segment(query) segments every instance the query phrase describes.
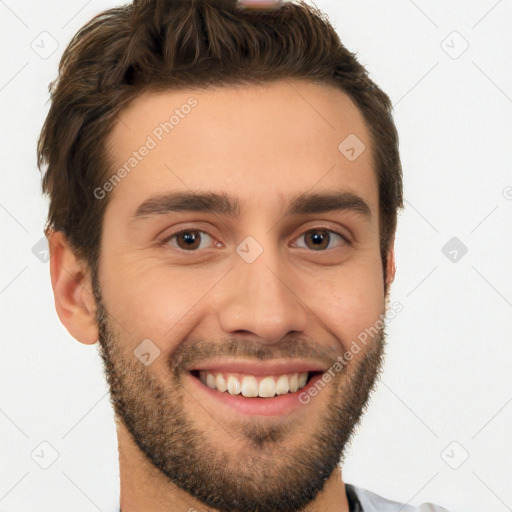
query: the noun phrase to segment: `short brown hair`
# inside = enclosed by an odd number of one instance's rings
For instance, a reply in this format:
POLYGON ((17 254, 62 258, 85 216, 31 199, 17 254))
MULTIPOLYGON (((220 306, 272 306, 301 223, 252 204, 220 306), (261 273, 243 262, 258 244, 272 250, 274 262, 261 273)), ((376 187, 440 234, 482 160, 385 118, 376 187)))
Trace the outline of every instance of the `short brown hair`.
POLYGON ((398 209, 403 207, 402 173, 398 147, 398 136, 391 113, 392 105, 388 96, 370 79, 366 70, 342 43, 324 13, 302 1, 284 3, 276 9, 254 10, 243 8, 234 0, 134 0, 133 4, 112 8, 97 15, 76 33, 62 55, 58 76, 49 86, 51 105, 38 141, 38 166, 48 165, 42 180, 43 193, 49 194, 50 201, 45 235, 51 230, 63 231, 77 256, 86 261, 95 277, 99 255, 103 216, 109 197, 99 201, 92 192, 107 181, 113 170, 105 142, 121 110, 144 91, 151 90, 219 87, 236 84, 262 84, 286 78, 301 79, 333 86, 345 92, 360 110, 371 133, 373 160, 379 189, 380 249, 385 274, 389 246, 396 229, 398 209))

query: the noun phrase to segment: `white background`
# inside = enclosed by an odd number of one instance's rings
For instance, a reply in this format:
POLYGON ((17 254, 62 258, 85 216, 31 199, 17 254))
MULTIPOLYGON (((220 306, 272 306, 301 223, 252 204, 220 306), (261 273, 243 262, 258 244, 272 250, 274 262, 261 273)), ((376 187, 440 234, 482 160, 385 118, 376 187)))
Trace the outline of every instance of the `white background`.
MULTIPOLYGON (((389 498, 414 504, 431 501, 456 512, 504 512, 512 509, 512 388, 511 383, 512 333, 512 173, 511 169, 512 73, 511 1, 318 0, 316 6, 327 12, 343 43, 354 52, 394 103, 403 165, 406 207, 399 219, 396 248, 397 274, 390 300, 400 301, 404 309, 388 326, 389 347, 384 374, 348 456, 343 479, 389 498), (469 249, 454 263, 441 250, 455 236, 469 249)), ((0 512, 43 511, 109 512, 114 510, 119 490, 117 446, 113 416, 96 346, 85 346, 74 340, 61 324, 55 312, 48 263, 41 262, 32 249, 41 240, 48 202, 40 193, 40 175, 36 167, 36 141, 48 108, 48 83, 55 78, 60 55, 74 33, 95 14, 119 3, 105 0, 31 1, 0 0, 0 110, 1 171, 0 216, 2 239, 0 286, 0 303, 2 335, 0 421, 0 512), (46 50, 59 43, 55 53, 44 60, 31 48, 44 37, 46 50), (59 453, 56 462, 44 470, 35 461, 51 461, 52 451, 47 442, 59 453)))

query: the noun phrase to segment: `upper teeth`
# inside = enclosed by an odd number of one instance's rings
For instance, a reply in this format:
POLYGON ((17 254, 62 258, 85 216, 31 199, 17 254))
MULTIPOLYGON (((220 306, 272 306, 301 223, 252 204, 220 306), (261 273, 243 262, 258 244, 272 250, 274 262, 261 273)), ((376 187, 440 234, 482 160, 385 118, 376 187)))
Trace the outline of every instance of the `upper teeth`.
POLYGON ((308 378, 308 372, 287 374, 283 374, 278 376, 265 376, 256 378, 254 375, 247 375, 223 374, 220 372, 211 372, 204 370, 199 371, 200 380, 210 388, 223 392, 227 391, 232 395, 241 394, 245 397, 271 397, 297 391, 306 385, 308 378))

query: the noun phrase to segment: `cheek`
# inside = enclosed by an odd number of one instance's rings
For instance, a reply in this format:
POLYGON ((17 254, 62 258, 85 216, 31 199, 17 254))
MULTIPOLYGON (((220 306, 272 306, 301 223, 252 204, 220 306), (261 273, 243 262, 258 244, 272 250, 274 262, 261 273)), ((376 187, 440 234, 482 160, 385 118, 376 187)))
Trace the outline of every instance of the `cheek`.
POLYGON ((147 337, 155 342, 162 352, 170 352, 174 348, 169 345, 170 340, 182 338, 197 321, 197 316, 201 310, 204 298, 218 279, 217 273, 205 269, 180 267, 175 269, 162 265, 162 261, 157 261, 151 258, 137 258, 125 256, 115 264, 104 263, 104 275, 102 289, 105 303, 115 319, 123 326, 122 335, 128 337, 127 343, 135 346, 147 337))
POLYGON ((379 259, 379 265, 353 265, 349 268, 335 271, 326 279, 316 283, 314 287, 309 287, 308 298, 305 302, 318 317, 338 339, 345 350, 349 347, 352 341, 357 339, 359 335, 373 326, 380 320, 385 311, 385 305, 382 268, 379 259))

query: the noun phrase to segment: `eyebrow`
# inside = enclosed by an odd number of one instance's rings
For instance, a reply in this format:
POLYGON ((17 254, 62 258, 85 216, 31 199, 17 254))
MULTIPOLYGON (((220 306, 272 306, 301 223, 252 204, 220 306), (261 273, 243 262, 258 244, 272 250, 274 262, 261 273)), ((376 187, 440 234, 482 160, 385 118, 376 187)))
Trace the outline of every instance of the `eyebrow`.
MULTIPOLYGON (((161 216, 174 212, 203 212, 219 214, 236 218, 240 217, 241 205, 238 198, 229 196, 225 193, 205 192, 171 192, 150 197, 139 205, 131 219, 133 221, 161 216)), ((333 211, 352 211, 368 221, 372 218, 371 210, 367 202, 357 195, 350 192, 326 192, 324 193, 302 193, 292 199, 284 215, 299 215, 315 213, 323 213, 333 211)))

